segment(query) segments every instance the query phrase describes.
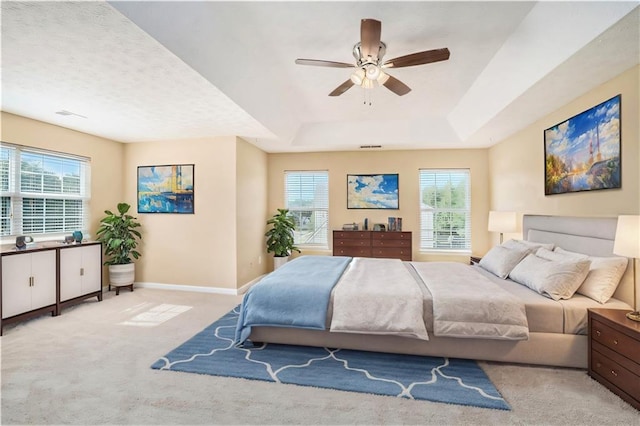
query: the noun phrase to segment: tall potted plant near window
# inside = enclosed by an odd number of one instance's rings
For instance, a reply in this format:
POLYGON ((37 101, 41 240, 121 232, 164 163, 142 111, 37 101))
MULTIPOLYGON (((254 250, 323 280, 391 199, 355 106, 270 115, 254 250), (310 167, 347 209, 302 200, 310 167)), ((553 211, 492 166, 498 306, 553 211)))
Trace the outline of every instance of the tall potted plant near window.
POLYGON ((276 269, 285 263, 293 251, 301 252, 294 244, 294 236, 295 224, 293 219, 289 214, 289 209, 277 209, 278 212, 267 221, 267 225, 273 226, 264 234, 267 238, 266 244, 268 253, 274 253, 274 269, 276 269))
POLYGON ((102 242, 104 246, 105 254, 108 258, 104 264, 109 266, 109 283, 117 288, 116 295, 119 291, 119 287, 128 286, 133 290, 133 283, 135 279, 135 265, 132 259, 138 259, 141 255, 136 249, 139 241, 142 237, 141 233, 135 228, 142 226, 136 220, 136 218, 126 213, 130 210, 130 205, 126 203, 120 203, 117 205, 118 213, 116 214, 109 210, 105 210, 106 216, 101 220, 99 228, 97 232, 97 240, 102 242))

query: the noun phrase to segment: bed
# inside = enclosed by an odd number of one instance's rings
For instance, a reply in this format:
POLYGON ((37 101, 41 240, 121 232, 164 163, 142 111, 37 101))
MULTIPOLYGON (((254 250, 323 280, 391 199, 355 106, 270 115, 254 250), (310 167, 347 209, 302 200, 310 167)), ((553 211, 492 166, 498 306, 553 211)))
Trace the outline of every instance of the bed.
MULTIPOLYGON (((426 326, 427 338, 421 332, 379 333, 366 329, 361 330, 329 331, 330 320, 340 308, 334 296, 335 289, 341 288, 342 282, 331 291, 326 323, 322 329, 301 324, 290 327, 255 325, 244 330, 243 338, 249 341, 352 349, 421 355, 442 356, 508 362, 582 368, 587 368, 588 342, 586 334, 586 312, 589 307, 606 307, 629 310, 633 304, 633 280, 631 262, 628 263, 613 296, 603 304, 577 293, 568 299, 553 300, 507 278, 500 278, 480 266, 457 265, 460 274, 469 273, 479 275, 490 290, 500 287, 507 297, 520 298, 529 328, 523 337, 520 324, 500 324, 489 327, 491 331, 507 327, 499 336, 469 336, 466 327, 455 329, 448 335, 434 333, 435 323, 426 326)), ((525 215, 523 219, 523 237, 529 243, 548 244, 570 253, 601 257, 612 257, 617 218, 595 218, 525 215)), ((386 266, 363 278, 356 274, 351 279, 355 285, 388 279, 383 272, 386 266)), ((430 278, 418 272, 426 268, 439 268, 429 262, 409 262, 413 279, 430 278)), ((311 297, 301 296, 308 303, 300 308, 313 316, 314 302, 327 295, 315 294, 311 297)), ((422 314, 426 323, 442 316, 441 311, 431 311, 425 306, 422 314)), ((497 320, 518 316, 518 307, 497 320)), ((250 303, 248 299, 252 289, 244 297, 243 308, 250 303)), ((446 292, 446 286, 434 291, 439 296, 446 292)), ((326 275, 320 266, 316 272, 319 276, 326 275)), ((459 294, 474 293, 467 289, 459 294)), ((371 269, 372 264, 367 264, 367 269, 371 269)), ((400 310, 390 316, 395 317, 400 310)), ((499 291, 491 290, 492 295, 499 291)))

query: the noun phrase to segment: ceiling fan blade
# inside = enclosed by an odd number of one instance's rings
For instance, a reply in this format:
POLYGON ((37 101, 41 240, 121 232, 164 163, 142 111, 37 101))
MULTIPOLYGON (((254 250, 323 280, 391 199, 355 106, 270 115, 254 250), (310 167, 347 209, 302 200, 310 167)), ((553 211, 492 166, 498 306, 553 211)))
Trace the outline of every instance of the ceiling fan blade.
POLYGON ((407 85, 403 83, 399 80, 387 74, 388 78, 386 80, 383 84, 384 86, 399 96, 402 96, 410 92, 411 90, 407 85))
POLYGON ((369 56, 377 60, 380 47, 381 27, 381 22, 373 19, 361 19, 361 51, 363 59, 369 56))
POLYGON ((415 53, 403 56, 388 60, 383 64, 383 68, 395 68, 406 67, 425 64, 441 61, 448 60, 450 56, 449 48, 444 48, 440 49, 437 49, 415 53))
POLYGON ((349 79, 343 83, 335 89, 328 95, 330 96, 338 96, 342 94, 352 87, 355 84, 349 79))
POLYGON ((356 65, 342 62, 338 62, 322 60, 306 59, 296 59, 294 63, 301 65, 322 66, 326 67, 345 68, 352 68, 356 65))

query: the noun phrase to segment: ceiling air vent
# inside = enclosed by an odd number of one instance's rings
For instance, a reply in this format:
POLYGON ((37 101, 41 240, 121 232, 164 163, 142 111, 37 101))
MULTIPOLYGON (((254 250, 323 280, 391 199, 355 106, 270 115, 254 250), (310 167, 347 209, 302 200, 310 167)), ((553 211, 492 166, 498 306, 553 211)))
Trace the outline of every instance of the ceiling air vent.
POLYGON ((383 147, 380 145, 362 145, 361 144, 360 149, 379 149, 383 147))

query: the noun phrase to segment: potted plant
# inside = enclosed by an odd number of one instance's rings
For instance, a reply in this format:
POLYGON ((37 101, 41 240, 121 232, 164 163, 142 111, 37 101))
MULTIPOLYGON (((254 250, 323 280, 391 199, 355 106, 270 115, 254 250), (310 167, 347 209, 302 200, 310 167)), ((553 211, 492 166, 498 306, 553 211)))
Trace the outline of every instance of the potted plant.
POLYGON ((278 213, 268 220, 267 225, 273 226, 264 234, 267 238, 267 253, 274 253, 274 270, 286 263, 293 250, 294 251, 301 252, 294 244, 294 236, 295 224, 293 219, 289 214, 289 209, 277 209, 278 213))
POLYGON ((128 286, 133 290, 133 283, 135 279, 135 265, 132 258, 137 259, 142 255, 136 249, 139 242, 138 239, 142 238, 141 233, 135 229, 141 226, 136 220, 136 218, 126 213, 130 210, 130 205, 126 203, 120 203, 117 205, 118 213, 116 214, 109 210, 105 210, 106 215, 100 222, 100 226, 97 232, 97 240, 102 242, 104 246, 105 254, 108 258, 104 264, 109 266, 109 283, 116 287, 116 295, 119 291, 119 287, 128 286))

